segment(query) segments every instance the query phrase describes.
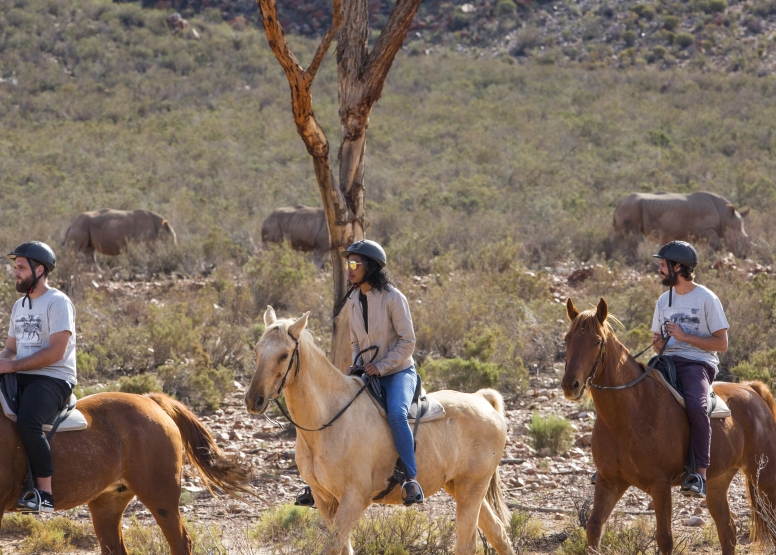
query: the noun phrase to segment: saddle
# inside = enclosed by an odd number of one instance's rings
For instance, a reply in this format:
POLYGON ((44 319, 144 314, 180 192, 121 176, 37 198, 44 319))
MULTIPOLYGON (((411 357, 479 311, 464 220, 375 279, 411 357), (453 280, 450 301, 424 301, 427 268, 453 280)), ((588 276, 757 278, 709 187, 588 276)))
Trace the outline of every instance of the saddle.
MULTIPOLYGON (((665 368, 655 366, 655 370, 659 370, 655 374, 660 382, 672 395, 681 406, 685 408, 685 402, 684 397, 681 392, 676 377, 676 369, 673 360, 668 356, 657 356, 650 359, 648 366, 656 365, 660 362, 664 362, 665 368)), ((731 416, 731 410, 724 401, 715 394, 713 390, 714 383, 711 384, 707 401, 708 412, 710 418, 726 418, 731 416)))
MULTIPOLYGON (((76 396, 72 394, 66 405, 61 412, 53 416, 49 422, 43 425, 43 431, 47 432, 49 439, 55 431, 72 431, 84 429, 88 427, 88 423, 82 413, 75 408, 77 400, 76 396)), ((18 411, 19 397, 18 388, 15 374, 5 374, 0 377, 0 406, 6 417, 15 422, 17 418, 15 413, 18 411)))
MULTIPOLYGON (((446 413, 441 403, 432 397, 428 397, 426 392, 422 385, 420 375, 417 375, 417 383, 411 406, 408 413, 408 421, 412 426, 420 414, 420 422, 424 422, 433 421, 444 417, 446 413)), ((383 418, 387 419, 387 413, 386 400, 384 396, 377 380, 371 380, 369 375, 362 373, 360 377, 362 381, 366 386, 366 390, 373 403, 383 418)))

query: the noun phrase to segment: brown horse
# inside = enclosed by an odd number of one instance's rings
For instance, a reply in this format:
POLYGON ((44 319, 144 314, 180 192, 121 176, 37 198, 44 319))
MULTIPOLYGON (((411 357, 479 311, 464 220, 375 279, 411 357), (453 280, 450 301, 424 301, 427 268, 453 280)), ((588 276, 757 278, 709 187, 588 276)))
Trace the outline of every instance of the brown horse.
MULTIPOLYGON (((689 426, 685 411, 665 388, 651 375, 630 388, 614 391, 590 389, 598 415, 592 433, 592 450, 598 474, 595 484, 593 509, 587 523, 587 540, 589 550, 598 550, 603 525, 619 500, 631 485, 651 495, 656 513, 656 541, 662 554, 672 554, 673 542, 671 527, 671 487, 680 484, 689 449, 689 426)), ((752 536, 755 541, 774 542, 754 500, 758 496, 767 502, 776 503, 776 405, 767 387, 760 382, 735 384, 716 382, 713 390, 730 406, 732 417, 712 420, 711 462, 708 469, 707 496, 708 509, 716 524, 723 555, 734 555, 736 541, 736 528, 730 513, 727 495, 729 485, 740 468, 745 474, 752 517, 752 536), (767 463, 758 475, 758 464, 767 463)), ((636 361, 618 340, 608 322, 608 305, 602 297, 596 309, 580 313, 569 298, 566 311, 572 323, 566 337, 566 370, 561 383, 567 399, 580 399, 589 382, 599 386, 626 385, 645 373, 645 366, 636 361)))
MULTIPOLYGON (((54 474, 52 478, 57 510, 65 510, 87 503, 92 516, 94 527, 103 555, 125 555, 127 551, 123 540, 121 519, 125 509, 135 495, 147 507, 161 528, 173 555, 189 555, 192 551, 191 541, 180 516, 181 472, 184 450, 189 459, 197 468, 208 486, 214 485, 233 495, 250 492, 243 484, 250 479, 249 469, 224 456, 202 424, 184 405, 162 394, 139 395, 122 393, 100 393, 79 400, 77 406, 88 422, 88 429, 58 433, 51 440, 54 474)), ((17 433, 16 424, 0 415, 0 485, 0 503, 6 512, 15 510, 15 502, 22 493, 22 485, 27 469, 26 454, 17 433)))
MULTIPOLYGON (((297 320, 277 319, 273 309, 269 306, 264 317, 266 329, 255 349, 257 357, 256 370, 246 396, 247 410, 261 415, 282 389, 290 415, 300 427, 297 431, 296 460, 301 476, 311 487, 316 504, 333 533, 323 552, 329 555, 352 554, 349 536, 361 515, 385 487, 398 455, 386 420, 382 418, 366 394, 355 397, 362 383, 359 378, 345 375, 331 364, 305 328, 309 312, 297 320), (322 431, 311 431, 328 422, 354 398, 354 402, 333 424, 322 431)), ((499 555, 514 555, 506 529, 511 517, 503 497, 498 470, 506 439, 507 430, 502 397, 497 391, 486 389, 473 394, 445 390, 431 394, 445 407, 446 417, 419 425, 417 436, 418 481, 428 495, 443 488, 456 499, 457 555, 473 555, 476 551, 476 529, 480 528, 499 555)), ((401 504, 399 487, 385 497, 385 503, 401 504)))

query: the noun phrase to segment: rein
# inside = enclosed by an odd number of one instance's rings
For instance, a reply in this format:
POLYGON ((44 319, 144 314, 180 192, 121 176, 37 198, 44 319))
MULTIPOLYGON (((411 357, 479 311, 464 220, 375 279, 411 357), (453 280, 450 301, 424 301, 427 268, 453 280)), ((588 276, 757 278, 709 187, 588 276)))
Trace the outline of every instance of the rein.
MULTIPOLYGON (((277 400, 280 395, 284 386, 289 373, 296 360, 296 366, 295 375, 298 375, 300 363, 299 344, 299 340, 289 333, 288 335, 294 340, 295 344, 294 350, 286 372, 277 391, 275 396, 272 400, 280 411, 292 425, 296 428, 304 431, 315 432, 321 431, 331 426, 355 401, 358 397, 368 386, 370 382, 368 381, 362 386, 350 402, 349 402, 327 423, 316 429, 309 429, 297 424, 277 400)), ((358 354, 360 355, 364 352, 373 348, 377 350, 377 346, 366 349, 358 354)), ((372 359, 373 360, 377 354, 376 352, 372 359)))

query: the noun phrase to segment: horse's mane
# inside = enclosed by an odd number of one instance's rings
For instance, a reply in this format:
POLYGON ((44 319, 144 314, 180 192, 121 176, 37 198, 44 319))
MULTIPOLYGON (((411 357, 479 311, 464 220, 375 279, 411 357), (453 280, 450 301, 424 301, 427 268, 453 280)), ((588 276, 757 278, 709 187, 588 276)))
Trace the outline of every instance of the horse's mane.
POLYGON ((621 322, 613 315, 609 314, 603 324, 599 322, 596 310, 592 309, 583 311, 572 321, 568 334, 571 335, 583 330, 588 325, 592 323, 593 329, 600 333, 604 341, 608 341, 610 336, 614 335, 614 330, 609 320, 621 326, 621 322))

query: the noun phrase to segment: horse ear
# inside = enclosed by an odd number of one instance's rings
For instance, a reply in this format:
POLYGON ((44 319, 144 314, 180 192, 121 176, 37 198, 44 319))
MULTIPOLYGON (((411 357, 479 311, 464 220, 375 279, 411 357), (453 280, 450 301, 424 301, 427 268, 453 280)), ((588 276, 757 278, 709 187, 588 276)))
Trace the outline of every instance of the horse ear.
POLYGON ((574 305, 570 296, 567 301, 567 306, 566 304, 567 311, 567 315, 570 321, 572 321, 579 315, 579 311, 574 305))
POLYGON ((740 211, 740 215, 743 219, 744 218, 749 214, 750 210, 750 208, 747 208, 745 211, 741 212, 740 211))
POLYGON ((275 323, 277 319, 274 309, 268 305, 264 315, 264 320, 265 326, 269 326, 275 323))
POLYGON ((608 307, 607 303, 603 297, 601 297, 597 309, 596 316, 600 323, 604 324, 608 316, 608 307))
POLYGON ((292 324, 289 326, 288 330, 291 335, 296 338, 299 339, 303 330, 304 330, 307 324, 308 319, 310 312, 308 311, 292 324))

